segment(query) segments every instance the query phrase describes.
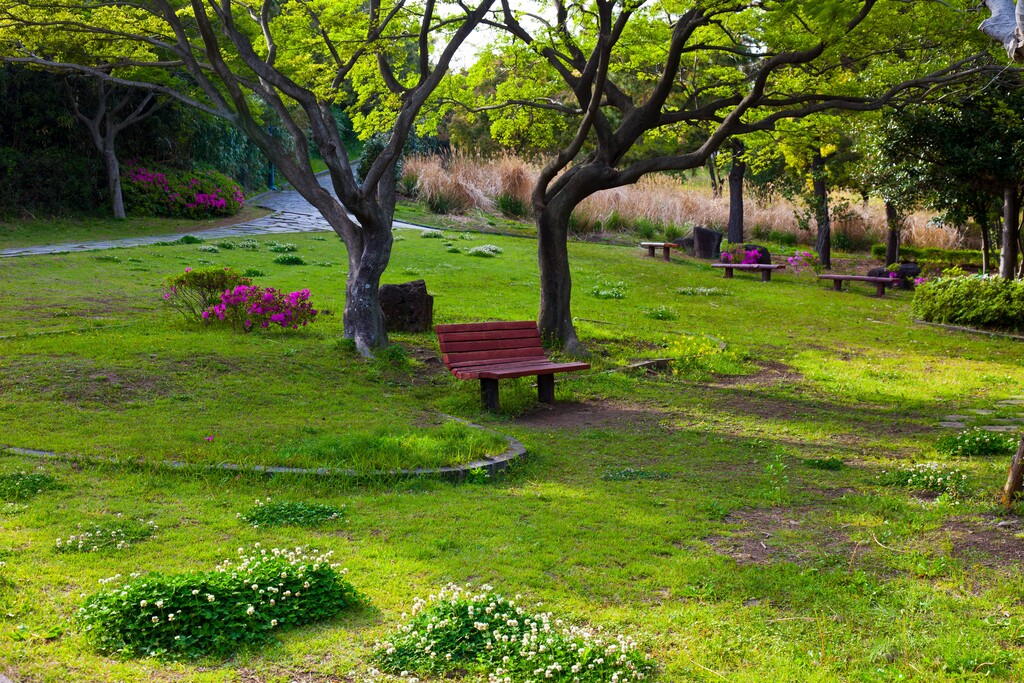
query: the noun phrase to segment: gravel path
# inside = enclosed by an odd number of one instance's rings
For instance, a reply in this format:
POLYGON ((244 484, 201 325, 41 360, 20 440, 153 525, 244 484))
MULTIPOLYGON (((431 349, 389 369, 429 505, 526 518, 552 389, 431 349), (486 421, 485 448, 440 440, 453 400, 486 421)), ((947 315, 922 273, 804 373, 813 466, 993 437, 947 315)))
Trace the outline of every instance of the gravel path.
MULTIPOLYGON (((63 243, 0 250, 0 257, 8 257, 88 251, 149 245, 160 241, 174 241, 189 233, 207 240, 277 234, 309 232, 334 232, 317 210, 296 192, 291 190, 266 193, 250 201, 258 206, 271 209, 274 213, 264 217, 230 226, 206 230, 155 236, 63 243)), ((435 229, 394 220, 393 227, 429 231, 435 229)))

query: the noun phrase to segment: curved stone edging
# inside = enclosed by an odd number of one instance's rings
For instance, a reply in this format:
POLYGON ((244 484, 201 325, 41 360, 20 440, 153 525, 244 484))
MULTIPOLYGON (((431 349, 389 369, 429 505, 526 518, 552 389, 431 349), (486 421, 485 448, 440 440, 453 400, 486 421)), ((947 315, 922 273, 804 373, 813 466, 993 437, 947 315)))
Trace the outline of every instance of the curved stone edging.
MULTIPOLYGON (((219 470, 266 474, 289 474, 350 477, 355 479, 381 477, 404 478, 424 476, 435 476, 450 481, 463 481, 472 470, 485 470, 489 476, 493 476, 509 467, 510 463, 527 454, 525 446, 515 438, 484 426, 474 424, 459 418, 442 415, 446 418, 480 430, 497 434, 506 440, 508 448, 499 455, 458 466, 435 468, 421 468, 361 473, 350 469, 311 468, 259 465, 241 465, 230 463, 215 465, 205 465, 169 460, 161 461, 156 465, 173 469, 194 469, 219 470)), ((118 464, 124 462, 111 458, 78 456, 33 449, 0 445, 0 452, 56 460, 73 460, 109 464, 118 464)), ((143 466, 148 463, 137 462, 143 466)))

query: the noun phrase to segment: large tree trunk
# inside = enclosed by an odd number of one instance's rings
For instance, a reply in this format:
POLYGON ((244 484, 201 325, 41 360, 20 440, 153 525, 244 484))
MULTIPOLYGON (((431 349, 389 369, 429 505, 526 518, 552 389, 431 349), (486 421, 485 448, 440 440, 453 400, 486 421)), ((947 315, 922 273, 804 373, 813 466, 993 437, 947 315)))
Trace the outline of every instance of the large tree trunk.
POLYGON ((389 261, 393 239, 390 228, 384 231, 376 230, 367 232, 353 244, 347 244, 349 268, 346 281, 346 299, 343 320, 345 338, 354 340, 357 349, 363 356, 371 356, 375 350, 387 344, 387 333, 384 316, 379 299, 380 279, 389 261))
POLYGON ((1018 255, 1019 223, 1019 206, 1016 187, 1008 184, 1004 189, 1003 223, 1000 266, 1000 276, 1007 279, 1012 279, 1016 276, 1018 255))
POLYGON ((732 244, 738 244, 744 242, 744 209, 743 186, 746 164, 742 156, 745 150, 742 141, 734 140, 732 147, 732 166, 728 177, 730 198, 730 208, 727 232, 727 239, 732 244))
POLYGON ((821 154, 816 152, 812 160, 811 168, 815 207, 815 215, 817 226, 817 238, 816 249, 823 268, 831 269, 830 249, 831 245, 831 233, 827 189, 825 178, 825 164, 821 154))
POLYGON ((571 308, 571 277, 567 246, 568 226, 572 205, 564 200, 556 199, 537 212, 538 240, 538 256, 540 276, 540 303, 538 324, 542 337, 546 342, 560 347, 569 354, 584 354, 585 350, 580 343, 572 321, 571 308))
POLYGON ((715 156, 713 154, 706 162, 705 167, 708 173, 712 188, 714 197, 717 198, 721 196, 722 192, 722 183, 720 174, 716 162, 715 156))
POLYGON ((1001 499, 1003 505, 1007 508, 1012 508, 1024 485, 1024 436, 1022 438, 1017 451, 1012 461, 1009 469, 1008 478, 1003 491, 1001 499))
POLYGON ((990 261, 991 241, 988 215, 984 215, 980 217, 976 217, 976 221, 978 222, 982 240, 982 274, 988 274, 991 266, 990 261))
POLYGON ((885 265, 898 263, 900 238, 901 221, 897 209, 892 203, 887 201, 885 204, 886 218, 888 229, 886 252, 885 265))

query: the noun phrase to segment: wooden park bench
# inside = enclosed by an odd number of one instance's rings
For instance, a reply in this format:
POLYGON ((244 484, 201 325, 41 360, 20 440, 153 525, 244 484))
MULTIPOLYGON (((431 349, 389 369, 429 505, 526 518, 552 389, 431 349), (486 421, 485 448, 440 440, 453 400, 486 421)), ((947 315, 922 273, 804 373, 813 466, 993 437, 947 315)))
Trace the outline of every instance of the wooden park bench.
POLYGON ((785 268, 784 264, 746 264, 724 263, 711 264, 712 268, 721 268, 725 270, 724 275, 725 278, 733 278, 733 273, 736 270, 749 271, 760 271, 762 281, 766 282, 770 281, 772 271, 785 268))
POLYGON ((832 281, 834 291, 842 291, 842 282, 849 281, 867 282, 875 284, 876 288, 876 296, 883 297, 887 286, 893 285, 899 282, 899 278, 848 275, 824 274, 818 276, 819 279, 832 281))
POLYGON ((445 364, 455 377, 466 380, 479 379, 481 384, 481 397, 486 407, 493 412, 499 409, 498 380, 535 375, 537 379, 538 397, 541 402, 554 403, 554 373, 589 369, 590 365, 582 362, 556 363, 547 358, 542 346, 538 327, 535 321, 518 321, 514 322, 491 322, 439 325, 435 327, 445 364))
POLYGON ((652 258, 656 256, 656 249, 661 249, 663 260, 670 261, 670 253, 671 249, 677 249, 682 246, 673 242, 641 242, 639 246, 647 248, 648 254, 652 258))

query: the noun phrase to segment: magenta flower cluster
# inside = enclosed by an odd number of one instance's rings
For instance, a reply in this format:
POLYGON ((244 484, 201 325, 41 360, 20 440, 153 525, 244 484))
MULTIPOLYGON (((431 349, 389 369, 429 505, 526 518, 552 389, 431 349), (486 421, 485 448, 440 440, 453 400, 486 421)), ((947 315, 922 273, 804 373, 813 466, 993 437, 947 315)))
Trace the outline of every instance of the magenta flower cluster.
POLYGON ((240 188, 228 177, 212 171, 183 172, 172 170, 160 172, 132 161, 128 162, 124 186, 126 207, 133 213, 144 215, 155 215, 188 218, 234 215, 243 207, 245 198, 240 188))
POLYGON ((721 253, 721 261, 724 263, 739 263, 742 265, 757 264, 761 253, 757 249, 747 250, 742 247, 737 247, 736 249, 721 253))
POLYGON ((220 302, 206 309, 202 314, 203 319, 207 321, 217 320, 226 322, 246 332, 256 328, 266 329, 272 325, 278 325, 284 328, 297 329, 313 321, 319 312, 313 308, 310 300, 310 291, 306 289, 286 294, 274 288, 254 285, 239 285, 222 293, 220 302))
POLYGON ((795 274, 799 274, 800 270, 810 269, 816 272, 820 271, 820 261, 815 253, 808 251, 797 251, 795 255, 787 258, 787 262, 795 274))
POLYGON ((195 194, 195 202, 186 203, 186 208, 207 207, 215 211, 222 211, 226 208, 227 204, 226 200, 219 198, 216 192, 208 193, 202 193, 200 192, 195 194))

